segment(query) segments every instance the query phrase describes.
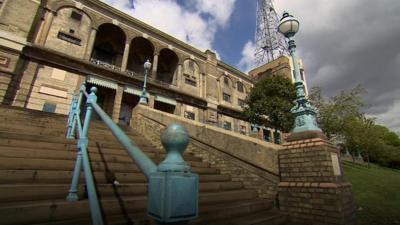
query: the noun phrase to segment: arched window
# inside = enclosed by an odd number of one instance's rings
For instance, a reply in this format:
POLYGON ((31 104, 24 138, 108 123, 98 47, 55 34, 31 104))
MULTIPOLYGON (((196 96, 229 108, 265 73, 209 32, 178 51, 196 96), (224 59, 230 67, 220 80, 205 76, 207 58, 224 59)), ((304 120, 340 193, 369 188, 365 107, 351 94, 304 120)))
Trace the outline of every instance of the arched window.
POLYGON ((152 43, 148 40, 142 37, 137 37, 132 40, 130 47, 128 62, 127 69, 137 73, 142 74, 144 73, 144 68, 143 66, 147 59, 148 60, 153 61, 154 49, 154 47, 152 43))
POLYGON ((242 82, 237 82, 237 90, 242 93, 244 92, 244 86, 242 82))
POLYGON ((225 75, 224 80, 224 85, 228 87, 229 87, 229 80, 225 75))
POLYGON ((183 71, 183 75, 184 83, 192 86, 197 87, 198 82, 200 75, 200 71, 199 67, 195 61, 191 59, 188 59, 184 61, 183 67, 184 67, 183 71))
POLYGON ((122 29, 117 26, 113 24, 106 23, 101 25, 98 30, 95 41, 92 54, 92 58, 112 65, 121 66, 122 62, 122 58, 124 50, 126 37, 122 29))
POLYGON ((175 52, 169 49, 162 49, 160 52, 156 79, 163 82, 170 84, 174 83, 173 82, 179 59, 175 52))

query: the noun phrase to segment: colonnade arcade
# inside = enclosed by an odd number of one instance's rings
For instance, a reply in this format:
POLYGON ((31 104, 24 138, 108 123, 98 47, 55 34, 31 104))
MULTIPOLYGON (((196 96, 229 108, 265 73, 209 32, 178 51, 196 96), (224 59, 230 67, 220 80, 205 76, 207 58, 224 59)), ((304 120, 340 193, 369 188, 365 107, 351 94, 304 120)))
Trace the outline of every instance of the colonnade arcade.
POLYGON ((146 60, 151 60, 153 68, 151 72, 150 77, 164 83, 176 85, 177 71, 179 59, 176 53, 170 49, 164 48, 157 52, 153 44, 147 39, 143 37, 135 37, 131 40, 128 39, 121 28, 113 24, 105 23, 98 28, 91 55, 91 61, 101 65, 109 64, 111 68, 116 70, 125 71, 134 75, 138 74, 142 75, 144 71, 143 65, 146 60))

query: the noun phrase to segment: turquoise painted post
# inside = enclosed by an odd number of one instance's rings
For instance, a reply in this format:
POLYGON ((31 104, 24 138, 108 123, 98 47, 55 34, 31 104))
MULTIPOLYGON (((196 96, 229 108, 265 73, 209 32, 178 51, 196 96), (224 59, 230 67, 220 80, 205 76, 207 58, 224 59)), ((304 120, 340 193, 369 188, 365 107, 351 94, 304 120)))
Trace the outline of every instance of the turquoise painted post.
POLYGON ((154 219, 159 225, 186 225, 192 219, 198 217, 198 202, 199 178, 197 174, 191 173, 191 167, 183 160, 182 155, 188 145, 189 139, 188 133, 184 127, 178 124, 170 124, 161 136, 161 141, 167 152, 167 157, 158 165, 157 172, 151 173, 149 181, 149 191, 148 215, 154 219))
MULTIPOLYGON (((183 159, 182 155, 188 144, 189 138, 187 131, 183 126, 176 124, 171 125, 162 133, 161 138, 162 143, 167 152, 167 155, 163 162, 157 167, 151 159, 143 153, 100 107, 96 102, 97 98, 95 94, 97 88, 93 87, 87 101, 87 108, 83 129, 78 119, 77 122, 79 137, 78 145, 81 152, 80 156, 82 160, 77 160, 77 166, 79 161, 83 164, 92 219, 93 224, 102 225, 102 217, 98 200, 87 151, 88 143, 88 132, 92 111, 95 110, 100 117, 126 149, 146 176, 149 181, 149 198, 148 214, 155 219, 157 224, 168 225, 186 225, 188 221, 198 216, 198 204, 199 178, 197 174, 191 173, 191 168, 183 159)), ((74 179, 76 178, 76 187, 79 180, 79 173, 73 177, 73 182, 71 189, 75 186, 74 179)), ((75 172, 81 170, 75 168, 75 172)), ((78 199, 70 197, 73 200, 78 199)))
POLYGON ((318 126, 316 119, 316 115, 317 109, 307 100, 304 82, 301 78, 298 64, 298 60, 296 52, 296 46, 295 42, 293 38, 297 32, 299 28, 299 21, 292 16, 285 12, 280 22, 278 29, 285 37, 289 39, 289 49, 291 56, 294 69, 294 77, 297 97, 295 101, 294 100, 295 106, 290 110, 295 116, 295 127, 293 130, 294 133, 306 131, 322 131, 318 126))
POLYGON ((168 126, 161 136, 162 143, 167 152, 165 160, 157 167, 151 159, 145 155, 113 121, 101 108, 98 104, 93 103, 92 106, 102 120, 111 130, 114 135, 125 148, 149 181, 148 204, 148 214, 159 224, 171 225, 186 224, 190 220, 197 217, 198 213, 198 201, 199 179, 197 174, 191 173, 190 166, 186 164, 182 157, 184 151, 188 144, 189 138, 186 130, 183 126, 175 124, 168 126))
POLYGON ((88 132, 93 109, 93 104, 96 104, 97 98, 96 94, 97 88, 92 86, 91 91, 88 97, 87 102, 87 107, 85 116, 84 123, 80 137, 78 143, 78 145, 82 153, 82 161, 87 189, 88 196, 91 214, 92 219, 92 223, 98 225, 103 225, 102 216, 96 189, 94 181, 87 149, 88 147, 88 132))
POLYGON ((68 139, 72 139, 71 137, 71 133, 73 121, 73 117, 75 116, 76 100, 76 96, 74 95, 73 94, 71 104, 69 108, 69 111, 67 125, 67 131, 66 138, 68 139))
MULTIPOLYGON (((83 95, 86 89, 86 87, 85 83, 83 83, 80 89, 80 93, 78 99, 76 99, 74 95, 74 97, 72 105, 73 114, 69 123, 72 124, 68 126, 72 129, 70 129, 67 135, 67 138, 72 139, 75 137, 75 130, 77 125, 78 127, 78 135, 80 138, 82 131, 82 127, 80 119, 80 108, 83 97, 83 95)), ((78 192, 78 188, 82 166, 82 152, 78 143, 77 150, 77 155, 72 179, 71 184, 69 191, 69 193, 66 199, 69 201, 78 201, 79 199, 78 192)))
POLYGON ((76 121, 80 119, 80 109, 82 104, 84 92, 86 91, 86 84, 87 83, 83 82, 80 88, 79 96, 77 101, 75 109, 75 113, 73 119, 72 127, 71 132, 71 137, 73 138, 75 136, 76 128, 76 121))

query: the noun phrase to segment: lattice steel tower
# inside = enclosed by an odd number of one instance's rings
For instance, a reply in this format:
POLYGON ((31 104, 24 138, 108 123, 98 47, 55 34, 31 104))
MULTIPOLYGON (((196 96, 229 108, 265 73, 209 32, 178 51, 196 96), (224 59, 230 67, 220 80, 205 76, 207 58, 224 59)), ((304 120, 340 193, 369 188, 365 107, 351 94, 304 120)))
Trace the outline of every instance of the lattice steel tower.
POLYGON ((256 44, 255 59, 255 66, 257 67, 265 64, 274 60, 282 55, 289 55, 288 49, 288 45, 284 36, 277 30, 279 23, 279 18, 274 8, 272 0, 258 0, 257 5, 257 14, 256 29, 255 40, 256 44))

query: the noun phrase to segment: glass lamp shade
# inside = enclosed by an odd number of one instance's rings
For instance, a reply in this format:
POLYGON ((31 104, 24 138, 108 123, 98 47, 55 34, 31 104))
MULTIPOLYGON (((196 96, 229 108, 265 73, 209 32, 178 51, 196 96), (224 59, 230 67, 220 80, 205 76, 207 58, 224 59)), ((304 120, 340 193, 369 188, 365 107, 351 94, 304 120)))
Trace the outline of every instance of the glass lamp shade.
POLYGON ((148 70, 149 69, 150 69, 152 64, 151 64, 149 60, 147 60, 144 64, 144 69, 148 70))
POLYGON ((298 32, 299 28, 299 21, 295 18, 287 13, 284 13, 283 18, 282 18, 278 27, 278 31, 287 37, 291 37, 295 35, 298 32))

